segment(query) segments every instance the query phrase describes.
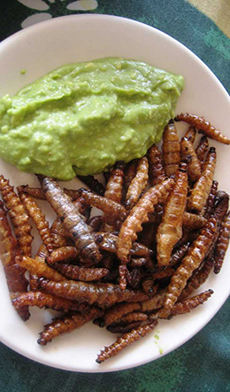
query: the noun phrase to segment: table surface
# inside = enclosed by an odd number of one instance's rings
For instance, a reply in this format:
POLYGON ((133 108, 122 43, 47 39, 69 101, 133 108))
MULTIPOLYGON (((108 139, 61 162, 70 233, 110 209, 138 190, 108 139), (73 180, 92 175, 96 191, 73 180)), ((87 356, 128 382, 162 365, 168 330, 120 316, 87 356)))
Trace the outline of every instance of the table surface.
MULTIPOLYGON (((90 374, 76 373, 50 368, 34 362, 14 352, 0 343, 0 391, 8 392, 49 391, 71 391, 76 390, 98 392, 107 390, 114 391, 158 392, 171 391, 218 392, 230 391, 230 325, 229 321, 230 301, 228 300, 217 314, 204 329, 183 346, 157 361, 126 371, 103 374, 90 374)), ((220 80, 228 92, 230 92, 230 0, 192 0, 188 1, 182 0, 112 0, 83 0, 79 1, 57 0, 1 0, 0 7, 0 41, 23 28, 40 21, 63 15, 89 13, 107 14, 121 16, 137 20, 159 29, 173 37, 185 45, 201 58, 220 80)))

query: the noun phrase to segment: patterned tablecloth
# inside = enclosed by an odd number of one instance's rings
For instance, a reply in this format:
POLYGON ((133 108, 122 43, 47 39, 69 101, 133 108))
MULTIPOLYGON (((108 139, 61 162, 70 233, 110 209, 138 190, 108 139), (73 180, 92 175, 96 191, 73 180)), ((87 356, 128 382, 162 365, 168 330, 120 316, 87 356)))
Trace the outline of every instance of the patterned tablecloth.
MULTIPOLYGON (((0 348, 0 391, 8 392, 69 391, 82 391, 103 392, 109 389, 110 391, 161 392, 167 391, 218 392, 230 391, 230 324, 229 320, 230 302, 228 301, 206 327, 187 343, 178 349, 157 361, 127 371, 104 374, 88 374, 74 373, 50 368, 29 360, 12 351, 1 343, 0 348)), ((137 20, 159 29, 170 35, 185 45, 201 58, 220 80, 229 93, 230 89, 230 0, 224 0, 172 0, 80 0, 76 1, 68 0, 0 0, 0 41, 14 33, 32 24, 59 16, 87 12, 122 16, 137 20)))

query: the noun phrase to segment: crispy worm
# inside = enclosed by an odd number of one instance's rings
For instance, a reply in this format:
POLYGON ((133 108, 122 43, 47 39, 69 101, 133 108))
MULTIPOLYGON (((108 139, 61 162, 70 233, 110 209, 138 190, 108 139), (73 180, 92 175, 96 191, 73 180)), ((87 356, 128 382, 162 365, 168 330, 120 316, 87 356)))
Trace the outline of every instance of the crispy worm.
POLYGON ((126 264, 129 260, 130 254, 130 250, 132 247, 132 243, 138 238, 136 233, 142 230, 142 224, 148 221, 148 214, 153 212, 155 206, 165 195, 169 193, 174 183, 174 179, 165 179, 163 182, 147 190, 143 196, 139 200, 133 208, 128 216, 122 225, 119 234, 117 244, 117 255, 120 260, 122 264, 126 264))
POLYGON ((41 309, 43 308, 47 308, 65 312, 73 311, 77 311, 84 312, 89 310, 89 305, 83 304, 79 304, 78 302, 65 299, 56 296, 51 294, 46 293, 39 291, 29 291, 25 293, 17 293, 12 299, 12 303, 15 309, 17 310, 21 309, 24 305, 31 306, 35 306, 41 309))
POLYGON ((4 201, 13 225, 15 234, 18 241, 18 246, 22 254, 31 255, 31 246, 33 238, 31 235, 32 226, 29 223, 29 217, 25 210, 25 209, 17 194, 14 191, 14 187, 10 186, 9 181, 5 179, 3 175, 0 175, 0 190, 2 197, 4 201))
POLYGON ((45 330, 40 333, 40 337, 37 342, 41 345, 44 346, 55 338, 64 334, 69 333, 75 330, 80 328, 87 323, 96 317, 100 316, 102 312, 100 308, 95 307, 91 307, 87 312, 83 314, 79 313, 72 313, 68 315, 65 315, 61 318, 54 319, 53 322, 45 326, 45 330))
POLYGON ((177 300, 184 287, 186 286, 187 281, 191 276, 193 272, 198 268, 206 256, 212 246, 212 242, 214 238, 217 227, 217 220, 215 217, 211 217, 210 219, 202 230, 197 238, 192 244, 187 255, 183 259, 180 265, 177 269, 172 277, 170 282, 167 288, 167 292, 165 300, 164 306, 171 309, 177 300))
POLYGON ((78 210, 69 197, 63 191, 60 187, 57 182, 50 178, 45 177, 42 181, 42 187, 51 206, 61 219, 63 224, 70 234, 74 242, 76 247, 80 252, 83 259, 89 259, 93 262, 98 263, 101 259, 101 255, 92 235, 91 229, 85 222, 83 217, 78 210))
POLYGON ((170 176, 176 173, 178 169, 180 161, 181 161, 180 150, 180 145, 178 136, 176 128, 172 119, 169 123, 164 129, 162 141, 163 141, 162 145, 163 161, 165 172, 167 176, 170 176))
POLYGON ((207 153, 209 148, 209 144, 208 140, 206 136, 202 136, 195 150, 198 159, 199 159, 201 167, 202 167, 205 160, 206 156, 207 153))
POLYGON ((123 162, 118 161, 110 171, 109 179, 108 180, 105 191, 104 196, 108 199, 121 204, 122 198, 123 179, 124 175, 124 162, 123 162))
POLYGON ((188 199, 188 210, 193 211, 200 212, 205 205, 207 201, 212 185, 214 173, 216 165, 216 151, 214 147, 210 147, 207 157, 204 164, 201 176, 196 182, 191 190, 191 193, 188 199))
POLYGON ((138 160, 137 166, 136 173, 128 188, 126 195, 125 205, 128 210, 131 210, 134 205, 136 204, 142 193, 145 189, 147 185, 148 179, 148 169, 149 171, 148 158, 145 156, 138 160))
POLYGON ((125 208, 120 204, 101 196, 97 195, 92 192, 85 189, 80 189, 79 191, 86 201, 89 204, 103 211, 106 215, 107 219, 107 223, 113 225, 117 223, 117 221, 118 221, 122 222, 125 218, 127 213, 126 212, 125 208))
MULTIPOLYGON (((11 228, 7 218, 7 213, 4 207, 2 202, 0 200, 0 258, 4 267, 4 271, 6 276, 7 284, 10 295, 14 295, 15 292, 22 292, 27 291, 28 281, 25 276, 25 269, 15 264, 15 257, 17 253, 17 242, 14 236, 13 236, 11 228)), ((17 312, 24 322, 29 318, 30 314, 29 313, 28 306, 24 306, 17 312)))
POLYGON ((46 259, 47 263, 50 265, 54 264, 58 262, 75 260, 78 256, 79 255, 79 251, 73 246, 63 246, 52 251, 52 252, 46 259))
POLYGON ((201 174, 201 167, 199 159, 198 159, 193 145, 190 140, 185 137, 183 137, 180 142, 182 159, 184 159, 188 164, 188 176, 192 183, 196 181, 200 178, 201 174))
POLYGON ((41 262, 36 259, 31 258, 27 256, 16 256, 15 260, 18 265, 27 269, 30 273, 39 277, 44 277, 48 279, 51 279, 57 282, 66 280, 66 278, 62 275, 53 269, 49 267, 46 263, 41 262))
POLYGON ((187 165, 182 162, 179 167, 176 177, 175 183, 170 193, 165 205, 165 209, 163 215, 162 220, 157 230, 157 258, 159 266, 165 266, 169 264, 172 251, 175 245, 182 236, 182 231, 183 215, 186 207, 187 199, 188 178, 187 173, 187 165))
POLYGON ((77 177, 88 187, 94 192, 98 194, 99 195, 103 196, 105 192, 105 188, 95 177, 91 175, 85 176, 78 175, 77 177))
POLYGON ((166 295, 166 288, 160 290, 151 298, 140 303, 142 312, 149 312, 153 310, 161 308, 164 304, 165 299, 166 295))
POLYGON ((196 134, 196 130, 193 126, 189 126, 189 127, 184 136, 187 139, 193 144, 195 141, 196 134))
POLYGON ((184 226, 192 230, 195 229, 199 229, 205 226, 207 219, 204 217, 200 215, 195 214, 185 211, 183 215, 182 222, 183 220, 183 226, 184 226))
POLYGON ((105 311, 104 316, 94 321, 94 323, 100 326, 101 327, 107 326, 120 321, 122 317, 134 311, 139 310, 141 309, 141 305, 138 302, 134 303, 119 303, 114 305, 105 311))
POLYGON ((148 296, 140 291, 128 290, 121 290, 118 285, 116 285, 109 283, 93 283, 79 282, 71 280, 67 281, 60 282, 50 281, 46 279, 39 279, 39 288, 44 290, 49 293, 54 294, 63 298, 74 300, 81 302, 86 302, 90 304, 97 304, 98 306, 109 307, 118 302, 137 302, 147 300, 148 296))
POLYGON ((49 226, 49 224, 41 210, 35 201, 28 195, 22 192, 19 192, 19 196, 29 215, 33 220, 43 242, 47 248, 48 252, 51 253, 53 249, 52 238, 49 226))
POLYGON ((122 323, 122 322, 119 324, 110 325, 107 327, 106 328, 109 332, 118 334, 116 333, 123 334, 129 332, 133 329, 135 329, 139 327, 142 323, 142 321, 134 321, 130 323, 122 323))
POLYGON ((212 211, 214 207, 214 204, 216 199, 216 195, 218 187, 218 182, 214 180, 213 180, 211 188, 206 204, 204 208, 205 209, 204 214, 204 218, 209 219, 211 215, 212 211))
POLYGON ((149 148, 147 155, 149 163, 149 173, 150 185, 153 186, 162 181, 166 177, 165 172, 163 165, 162 155, 157 146, 154 144, 153 146, 149 148))
POLYGON ((210 289, 197 295, 191 298, 188 298, 182 301, 183 302, 178 302, 170 309, 161 308, 160 310, 155 313, 151 314, 149 317, 150 320, 155 319, 168 319, 168 320, 175 316, 187 313, 194 309, 198 306, 202 304, 209 299, 212 294, 213 294, 213 290, 210 289))
POLYGON ((141 322, 146 321, 148 317, 147 316, 146 314, 142 312, 134 311, 122 316, 120 319, 121 320, 117 320, 111 325, 114 325, 129 324, 134 322, 141 321, 141 322))
POLYGON ((58 271, 64 276, 68 278, 68 279, 77 280, 88 282, 93 281, 97 281, 106 276, 109 274, 109 270, 105 268, 92 268, 80 267, 76 265, 75 265, 63 263, 59 264, 55 264, 53 267, 58 271))
POLYGON ((125 193, 126 193, 132 181, 135 176, 136 172, 138 159, 135 159, 126 164, 124 172, 124 178, 123 185, 125 193))
POLYGON ((202 117, 200 117, 194 114, 186 113, 181 113, 175 117, 175 121, 182 121, 192 125, 207 136, 221 143, 227 144, 228 145, 230 144, 230 140, 225 136, 217 129, 202 117))
POLYGON ((182 245, 172 253, 170 260, 169 266, 171 267, 177 264, 184 258, 188 251, 190 244, 190 242, 187 242, 182 245))
MULTIPOLYGON (((107 233, 99 232, 95 234, 95 238, 96 242, 100 248, 109 252, 115 253, 116 251, 116 245, 118 240, 118 236, 114 234, 110 233, 107 233)), ((145 257, 152 256, 154 252, 143 244, 138 242, 134 242, 131 249, 130 250, 130 255, 134 256, 145 257)))
POLYGON ((155 319, 154 321, 148 324, 146 324, 137 328, 138 329, 133 329, 117 338, 117 339, 113 344, 108 347, 105 347, 100 353, 97 357, 96 362, 100 364, 101 363, 110 358, 120 353, 120 351, 124 349, 126 347, 139 340, 146 335, 152 331, 158 323, 155 319))
POLYGON ((189 279, 186 286, 182 291, 179 297, 179 301, 181 301, 186 298, 190 295, 202 285, 204 284, 210 274, 211 271, 213 266, 214 260, 212 257, 207 256, 205 259, 203 264, 201 268, 197 270, 195 274, 189 279))
POLYGON ((221 224, 219 237, 218 237, 215 249, 214 256, 214 271, 216 274, 220 272, 224 259, 229 243, 230 229, 230 213, 228 212, 225 216, 221 224))
POLYGON ((67 246, 68 238, 69 238, 69 234, 65 227, 63 225, 60 218, 58 216, 53 222, 50 229, 51 233, 53 246, 56 248, 59 248, 67 246))

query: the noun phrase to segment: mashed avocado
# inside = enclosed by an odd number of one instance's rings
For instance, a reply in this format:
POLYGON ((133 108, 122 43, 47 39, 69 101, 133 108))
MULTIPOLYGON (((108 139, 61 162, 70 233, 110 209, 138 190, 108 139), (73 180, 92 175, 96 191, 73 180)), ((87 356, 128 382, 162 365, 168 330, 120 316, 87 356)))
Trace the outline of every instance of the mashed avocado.
POLYGON ((151 144, 160 141, 164 127, 173 116, 176 104, 184 85, 183 76, 169 73, 141 62, 116 58, 107 58, 86 63, 70 64, 61 67, 24 88, 13 97, 6 95, 0 101, 0 157, 24 171, 42 174, 64 180, 70 180, 77 174, 86 175, 100 173, 120 159, 126 162, 144 155, 151 144))

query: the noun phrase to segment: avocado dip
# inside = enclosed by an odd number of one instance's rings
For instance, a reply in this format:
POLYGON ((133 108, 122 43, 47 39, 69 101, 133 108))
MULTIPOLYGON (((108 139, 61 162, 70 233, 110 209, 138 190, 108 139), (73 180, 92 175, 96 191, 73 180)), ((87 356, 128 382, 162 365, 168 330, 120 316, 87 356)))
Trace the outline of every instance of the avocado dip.
POLYGON ((7 162, 17 166, 21 171, 37 173, 63 180, 70 180, 78 174, 83 175, 91 175, 102 172, 112 165, 117 161, 128 161, 143 156, 151 145, 160 141, 165 126, 174 115, 176 104, 184 85, 183 77, 153 67, 142 62, 117 58, 107 58, 99 60, 83 63, 65 65, 55 70, 19 91, 14 97, 7 95, 0 99, 0 157, 7 162))

